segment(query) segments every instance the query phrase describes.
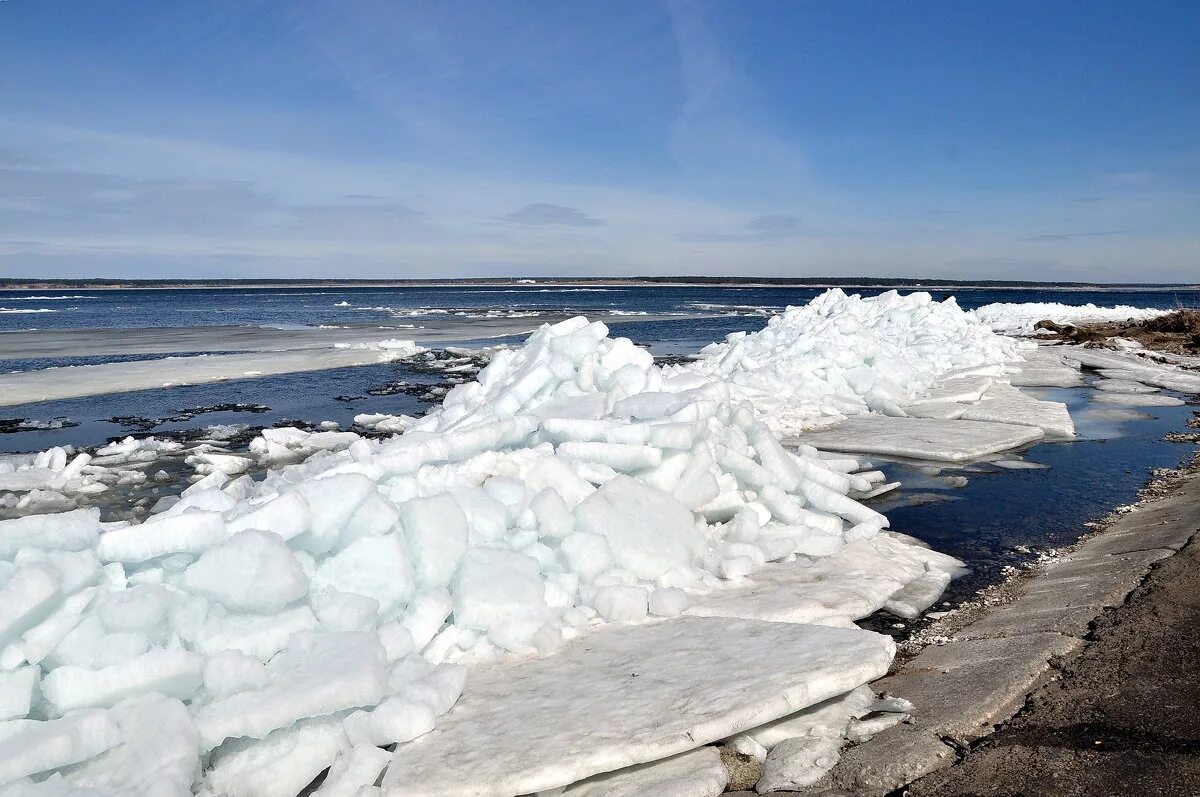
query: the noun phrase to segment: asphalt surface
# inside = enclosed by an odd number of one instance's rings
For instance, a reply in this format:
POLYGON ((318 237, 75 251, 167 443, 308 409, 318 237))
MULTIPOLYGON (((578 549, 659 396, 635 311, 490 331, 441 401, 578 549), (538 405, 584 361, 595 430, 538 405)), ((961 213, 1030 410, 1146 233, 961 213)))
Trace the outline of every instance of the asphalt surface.
POLYGON ((1089 644, 1077 658, 1062 664, 1057 676, 1034 692, 1021 712, 992 735, 980 741, 952 767, 926 776, 900 792, 911 797, 1038 797, 1115 795, 1181 797, 1200 796, 1200 593, 1200 538, 1198 534, 1176 555, 1157 565, 1124 605, 1096 619, 1089 644))

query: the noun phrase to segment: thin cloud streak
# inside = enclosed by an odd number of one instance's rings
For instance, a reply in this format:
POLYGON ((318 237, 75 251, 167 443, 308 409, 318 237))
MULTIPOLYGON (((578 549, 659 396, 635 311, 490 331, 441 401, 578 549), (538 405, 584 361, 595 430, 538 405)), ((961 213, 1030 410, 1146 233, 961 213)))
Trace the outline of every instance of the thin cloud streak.
POLYGON ((1057 242, 1083 238, 1105 237, 1110 236, 1129 234, 1130 230, 1110 230, 1106 231, 1091 231, 1056 233, 1043 234, 1019 239, 1024 242, 1057 242))
POLYGON ((778 214, 767 214, 755 217, 744 225, 746 232, 738 233, 699 232, 675 234, 675 240, 692 243, 741 243, 785 240, 797 236, 801 230, 802 219, 798 216, 778 214))
POLYGON ((581 228, 602 226, 604 222, 574 207, 545 203, 533 203, 504 215, 500 220, 521 225, 574 227, 581 228))

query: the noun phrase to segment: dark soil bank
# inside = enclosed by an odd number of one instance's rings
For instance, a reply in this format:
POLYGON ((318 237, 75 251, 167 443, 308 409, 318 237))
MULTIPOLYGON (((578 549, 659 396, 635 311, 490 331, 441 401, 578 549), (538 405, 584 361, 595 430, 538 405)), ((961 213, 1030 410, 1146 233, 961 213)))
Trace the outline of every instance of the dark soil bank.
POLYGON ((1055 335, 1060 339, 1080 344, 1094 344, 1103 345, 1114 336, 1137 341, 1147 348, 1179 354, 1195 355, 1200 353, 1200 310, 1182 309, 1168 314, 1144 321, 1114 322, 1084 325, 1079 327, 1070 324, 1060 325, 1050 321, 1039 322, 1035 328, 1055 335))

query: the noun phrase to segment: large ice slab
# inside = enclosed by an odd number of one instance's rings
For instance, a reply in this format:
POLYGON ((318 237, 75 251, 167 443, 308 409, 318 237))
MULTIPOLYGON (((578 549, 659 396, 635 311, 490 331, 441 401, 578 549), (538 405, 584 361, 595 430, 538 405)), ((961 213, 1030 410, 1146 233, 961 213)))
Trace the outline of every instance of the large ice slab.
POLYGON ((1084 379, 1079 369, 1065 366, 1049 366, 1032 365, 1021 367, 1019 371, 1009 376, 1009 383, 1015 386, 1036 387, 1058 387, 1067 388, 1083 385, 1084 379))
POLYGON ((1042 438, 1045 434, 1040 428, 993 422, 894 417, 879 415, 866 415, 849 418, 833 427, 804 433, 801 437, 788 439, 788 443, 804 443, 822 450, 894 456, 918 459, 959 462, 1018 447, 1042 438))
POLYGON ((1073 437, 1075 433, 1073 422, 1065 403, 1039 400, 1010 385, 997 384, 990 387, 983 395, 983 400, 967 408, 960 417, 964 420, 985 421, 1039 427, 1049 435, 1060 437, 1073 437))
POLYGON ((383 782, 384 793, 396 797, 506 797, 559 787, 600 773, 681 753, 762 724, 851 689, 886 672, 895 646, 889 638, 860 630, 729 619, 684 617, 653 625, 605 628, 574 642, 558 655, 480 667, 472 672, 462 698, 429 735, 399 746, 383 782))
POLYGON ((948 379, 936 385, 928 391, 926 395, 913 401, 913 405, 935 404, 945 402, 971 402, 979 400, 995 381, 992 377, 976 375, 948 379))
POLYGON ((101 753, 122 742, 121 732, 107 712, 100 710, 88 710, 73 713, 56 720, 42 722, 31 720, 16 720, 0 724, 0 786, 14 780, 85 760, 101 753))
POLYGON ((706 595, 694 597, 687 613, 694 616, 731 617, 793 623, 845 623, 865 617, 885 607, 894 595, 931 573, 945 574, 946 579, 960 571, 961 563, 949 556, 903 544, 890 534, 882 534, 872 539, 851 543, 829 556, 818 559, 807 565, 798 562, 765 565, 741 581, 723 586, 706 595))
POLYGON ((151 692, 118 704, 108 713, 120 730, 122 742, 101 755, 64 771, 64 778, 75 787, 90 788, 124 797, 186 797, 192 793, 191 787, 199 761, 196 733, 187 709, 180 701, 151 692))
POLYGON ((729 776, 716 747, 703 747, 674 757, 597 776, 568 787, 561 793, 572 797, 716 797, 725 791, 729 776))
POLYGON ((1127 393, 1109 391, 1098 393, 1092 397, 1092 402, 1130 407, 1153 407, 1180 406, 1186 403, 1181 399, 1169 395, 1155 394, 1127 393))
POLYGON ((1133 353, 1064 345, 1062 352, 1063 356, 1090 368, 1100 369, 1105 377, 1132 380, 1157 387, 1189 393, 1200 393, 1200 373, 1183 369, 1175 365, 1156 362, 1133 353))
POLYGON ((1007 378, 1010 384, 1016 386, 1039 387, 1076 387, 1084 382, 1079 363, 1063 359, 1061 346, 1043 345, 1024 355, 1023 362, 1009 363, 1009 368, 1015 373, 1010 373, 1007 378))

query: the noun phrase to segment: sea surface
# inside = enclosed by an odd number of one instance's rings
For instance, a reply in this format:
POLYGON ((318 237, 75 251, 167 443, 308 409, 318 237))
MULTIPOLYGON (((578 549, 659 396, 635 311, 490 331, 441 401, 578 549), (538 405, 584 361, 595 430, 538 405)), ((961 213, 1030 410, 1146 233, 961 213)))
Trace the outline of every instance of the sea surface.
MULTIPOLYGON (((250 326, 291 329, 307 326, 402 326, 437 317, 452 316, 461 318, 520 317, 565 310, 578 313, 671 314, 687 315, 702 312, 754 315, 808 302, 825 289, 807 288, 654 285, 625 287, 542 287, 534 285, 379 288, 269 288, 0 291, 0 331, 24 329, 130 329, 147 327, 250 326)), ((1200 291, 1167 290, 1119 291, 973 288, 929 291, 939 300, 953 295, 964 310, 995 302, 1051 302, 1167 308, 1200 305, 1200 291)), ((847 290, 867 296, 884 292, 883 287, 847 290)))

